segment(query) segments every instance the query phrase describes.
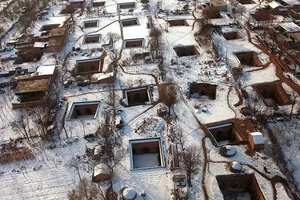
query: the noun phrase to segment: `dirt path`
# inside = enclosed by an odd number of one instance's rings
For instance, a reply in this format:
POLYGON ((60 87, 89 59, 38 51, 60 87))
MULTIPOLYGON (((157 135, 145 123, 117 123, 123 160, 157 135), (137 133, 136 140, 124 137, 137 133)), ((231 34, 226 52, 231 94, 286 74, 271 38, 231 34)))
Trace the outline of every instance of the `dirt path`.
MULTIPOLYGON (((264 53, 268 55, 270 60, 264 67, 265 68, 269 66, 272 62, 276 67, 276 75, 280 80, 283 84, 283 82, 285 83, 300 95, 300 86, 295 83, 291 80, 287 78, 287 77, 282 74, 285 72, 289 72, 288 68, 284 66, 284 64, 277 56, 272 54, 267 47, 261 46, 253 42, 251 37, 250 30, 246 27, 245 26, 246 33, 247 31, 248 40, 249 42, 264 53)), ((260 70, 262 69, 258 69, 256 70, 260 70)))
MULTIPOLYGON (((202 172, 202 188, 204 195, 205 199, 207 200, 209 199, 207 189, 205 183, 205 177, 207 170, 208 164, 209 164, 208 160, 207 149, 205 143, 205 139, 207 138, 207 134, 202 140, 202 148, 203 150, 204 160, 202 172)), ((200 127, 201 131, 202 130, 204 129, 204 125, 200 122, 194 112, 194 111, 186 100, 183 94, 180 91, 180 97, 183 103, 185 104, 192 114, 200 127)), ((207 133, 205 132, 204 132, 205 134, 207 133)))
POLYGON ((235 116, 234 118, 236 119, 237 118, 237 114, 235 110, 234 110, 230 104, 229 99, 230 92, 232 91, 233 86, 230 86, 230 87, 227 94, 227 103, 229 108, 234 112, 235 116))

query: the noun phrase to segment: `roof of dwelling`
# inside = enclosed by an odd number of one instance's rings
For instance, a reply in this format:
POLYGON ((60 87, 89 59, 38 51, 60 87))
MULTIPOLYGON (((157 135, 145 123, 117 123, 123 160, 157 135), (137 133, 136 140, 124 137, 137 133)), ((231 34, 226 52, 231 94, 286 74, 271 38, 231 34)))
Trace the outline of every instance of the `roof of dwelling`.
POLYGON ((39 80, 35 80, 29 81, 19 82, 16 89, 16 94, 27 93, 41 91, 47 91, 48 89, 49 79, 41 79, 39 80))
POLYGON ((49 36, 55 37, 56 36, 63 36, 65 34, 66 30, 66 28, 64 27, 59 27, 61 28, 57 28, 50 30, 49 36))
POLYGON ((268 4, 272 9, 282 6, 279 2, 275 1, 271 1, 273 2, 269 2, 268 4))
POLYGON ((278 25, 283 28, 286 32, 300 32, 300 27, 296 24, 293 22, 289 22, 285 23, 282 23, 278 25))
POLYGON ((249 134, 252 136, 254 144, 264 144, 265 143, 265 139, 263 135, 259 132, 253 132, 249 134))
POLYGON ((294 39, 296 43, 297 42, 300 42, 300 32, 298 33, 299 32, 295 33, 289 33, 288 35, 294 39))
POLYGON ((48 42, 48 46, 47 44, 48 47, 55 46, 59 46, 63 45, 63 42, 64 38, 51 38, 48 42))
POLYGON ((213 6, 223 6, 227 5, 225 1, 221 0, 212 0, 210 1, 213 6))
POLYGON ((40 31, 40 30, 43 26, 50 25, 58 24, 60 28, 61 27, 63 26, 65 21, 66 21, 66 17, 64 16, 60 16, 58 17, 52 17, 41 20, 37 20, 35 23, 34 29, 33 31, 35 36, 39 36, 43 31, 40 31))

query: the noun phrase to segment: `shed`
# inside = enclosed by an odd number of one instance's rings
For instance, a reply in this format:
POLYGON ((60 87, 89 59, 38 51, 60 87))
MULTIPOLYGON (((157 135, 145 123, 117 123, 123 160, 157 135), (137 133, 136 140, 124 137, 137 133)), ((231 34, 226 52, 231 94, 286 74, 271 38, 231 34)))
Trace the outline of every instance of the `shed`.
POLYGON ((92 181, 98 183, 102 181, 107 180, 110 178, 110 172, 108 168, 105 164, 99 164, 94 167, 92 181))
POLYGON ((259 132, 254 132, 250 133, 248 137, 249 141, 249 145, 252 150, 259 150, 264 149, 265 141, 265 139, 263 135, 259 132))

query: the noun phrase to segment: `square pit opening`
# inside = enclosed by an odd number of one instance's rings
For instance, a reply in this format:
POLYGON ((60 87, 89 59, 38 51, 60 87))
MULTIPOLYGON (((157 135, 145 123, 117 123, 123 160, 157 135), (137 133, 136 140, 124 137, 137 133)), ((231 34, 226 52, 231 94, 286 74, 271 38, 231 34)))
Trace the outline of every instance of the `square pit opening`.
POLYGON ((19 95, 17 95, 18 97, 18 101, 19 99, 20 103, 25 103, 30 102, 43 100, 45 97, 47 93, 44 91, 35 91, 37 92, 33 92, 23 93, 19 95))
POLYGON ((266 106, 271 107, 273 107, 279 105, 281 106, 290 104, 291 102, 289 97, 282 86, 283 85, 276 83, 278 82, 274 82, 272 83, 268 83, 260 84, 253 86, 256 91, 257 91, 259 95, 263 100, 266 106))
POLYGON ((138 19, 136 18, 132 18, 128 19, 125 19, 121 20, 121 23, 123 27, 131 26, 138 25, 139 25, 138 19))
MULTIPOLYGON (((263 10, 261 11, 257 11, 254 13, 250 14, 252 18, 259 22, 263 22, 272 20, 272 15, 271 15, 267 12, 263 10)), ((263 24, 265 24, 264 22, 263 24)))
POLYGON ((86 35, 84 38, 83 42, 84 44, 95 43, 100 43, 101 39, 101 35, 99 34, 95 35, 86 35))
POLYGON ((212 99, 212 100, 216 99, 216 91, 217 85, 202 83, 190 83, 189 88, 189 97, 192 98, 197 98, 212 99))
POLYGON ((143 169, 160 167, 164 167, 164 160, 163 160, 161 144, 160 138, 152 138, 150 139, 145 139, 129 140, 130 156, 131 156, 130 161, 131 165, 131 169, 143 169))
POLYGON ((175 47, 173 48, 176 53, 178 57, 193 56, 199 55, 199 53, 195 46, 191 45, 189 46, 183 46, 175 47))
POLYGON ((240 61, 241 65, 254 66, 262 66, 262 64, 255 52, 249 51, 251 52, 240 52, 234 53, 238 59, 240 61))
POLYGON ((101 72, 101 59, 99 58, 95 58, 93 59, 77 60, 76 63, 75 73, 77 74, 81 74, 94 73, 101 72))
POLYGON ((252 0, 237 0, 239 3, 243 5, 248 4, 252 4, 256 3, 252 0))
POLYGON ((174 20, 168 20, 169 25, 172 26, 188 26, 189 25, 186 20, 187 19, 178 19, 174 20))
POLYGON ((222 123, 214 125, 208 126, 207 128, 217 144, 219 146, 230 144, 234 143, 238 141, 238 135, 239 135, 238 131, 233 122, 229 122, 225 123, 222 123))
POLYGON ((88 102, 75 102, 73 103, 69 112, 68 119, 92 119, 96 118, 98 110, 100 105, 100 101, 92 101, 88 102))
POLYGON ((144 39, 142 38, 138 39, 129 39, 124 41, 124 48, 132 48, 139 47, 143 47, 144 43, 144 39))
POLYGON ((143 88, 139 88, 133 89, 125 90, 125 96, 127 101, 127 105, 130 106, 143 105, 149 102, 151 102, 151 96, 150 91, 148 87, 141 87, 143 88))
POLYGON ((248 174, 240 175, 237 174, 233 175, 220 175, 216 176, 217 181, 220 189, 223 195, 224 200, 236 199, 253 200, 265 200, 265 198, 260 188, 254 175, 255 174, 248 174))
POLYGON ((209 8, 204 10, 203 13, 208 19, 218 19, 222 18, 222 17, 218 8, 214 7, 209 7, 209 8))
POLYGON ((239 33, 234 31, 235 32, 229 32, 223 33, 224 38, 227 40, 231 40, 242 39, 242 37, 239 33))
POLYGON ((128 9, 135 8, 135 2, 126 2, 124 3, 119 3, 118 5, 119 9, 128 9))
POLYGON ((46 24, 48 25, 43 25, 40 29, 40 31, 49 31, 53 29, 57 28, 61 25, 59 24, 46 24))
POLYGON ((99 25, 99 21, 97 20, 91 20, 87 21, 84 21, 83 24, 84 28, 98 27, 99 25))
POLYGON ((105 1, 93 1, 92 4, 93 7, 100 7, 105 6, 105 1))

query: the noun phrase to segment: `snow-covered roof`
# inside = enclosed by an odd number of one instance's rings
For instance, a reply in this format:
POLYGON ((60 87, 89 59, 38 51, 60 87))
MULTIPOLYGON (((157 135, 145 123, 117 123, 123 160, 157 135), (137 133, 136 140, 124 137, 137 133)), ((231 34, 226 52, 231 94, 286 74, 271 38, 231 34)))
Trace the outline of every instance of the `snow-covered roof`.
POLYGON ((113 72, 109 72, 111 73, 97 73, 92 75, 91 79, 94 80, 99 80, 97 81, 102 80, 113 76, 113 72))
POLYGON ((108 168, 107 165, 106 165, 102 163, 97 165, 94 167, 94 176, 101 175, 99 174, 104 174, 109 175, 110 173, 108 168))
POLYGON ((286 32, 300 32, 300 27, 296 24, 293 22, 289 22, 285 23, 282 23, 278 25, 283 28, 286 32))
POLYGON ((251 133, 250 133, 253 139, 254 144, 264 144, 265 143, 265 139, 263 135, 259 132, 253 132, 251 133))
POLYGON ((40 80, 35 80, 31 81, 19 82, 17 86, 16 93, 26 93, 40 91, 46 91, 48 90, 48 86, 49 80, 47 79, 42 79, 40 80))
POLYGON ((34 47, 39 48, 45 48, 48 44, 48 42, 35 42, 34 45, 34 47))
POLYGON ((36 71, 37 75, 41 76, 42 75, 52 75, 54 73, 55 69, 55 65, 41 65, 43 66, 39 66, 36 71))
POLYGON ((267 4, 273 9, 281 6, 282 6, 279 2, 275 1, 273 1, 267 4))

